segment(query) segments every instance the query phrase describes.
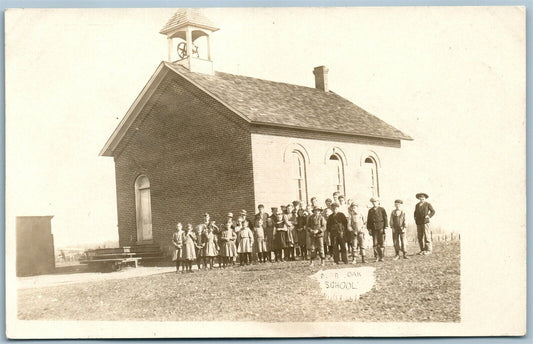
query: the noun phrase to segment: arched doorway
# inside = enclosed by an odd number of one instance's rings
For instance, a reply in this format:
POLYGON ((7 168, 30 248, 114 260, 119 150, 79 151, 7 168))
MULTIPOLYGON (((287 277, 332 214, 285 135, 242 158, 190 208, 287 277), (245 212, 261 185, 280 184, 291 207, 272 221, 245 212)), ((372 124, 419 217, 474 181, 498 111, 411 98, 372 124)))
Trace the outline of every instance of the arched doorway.
POLYGON ((150 183, 147 177, 142 175, 136 179, 135 186, 136 209, 137 235, 137 241, 141 242, 152 241, 152 219, 151 210, 150 187, 150 183))

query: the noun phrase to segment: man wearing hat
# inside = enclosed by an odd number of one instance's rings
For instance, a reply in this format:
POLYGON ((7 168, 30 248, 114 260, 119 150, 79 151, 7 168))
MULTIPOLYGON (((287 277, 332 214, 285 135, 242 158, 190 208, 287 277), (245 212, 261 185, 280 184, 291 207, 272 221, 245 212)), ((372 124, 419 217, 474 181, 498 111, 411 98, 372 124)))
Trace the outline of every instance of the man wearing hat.
POLYGON ((318 207, 313 207, 313 214, 309 218, 307 224, 307 228, 308 234, 310 238, 310 265, 313 265, 313 260, 317 254, 320 258, 322 267, 324 264, 325 255, 324 252, 324 233, 326 229, 326 221, 321 213, 322 209, 318 207))
POLYGON ((430 218, 434 216, 435 211, 431 204, 425 201, 429 196, 425 193, 417 193, 416 198, 420 200, 416 205, 414 213, 414 216, 417 227, 417 232, 420 249, 419 255, 431 254, 432 250, 431 236, 430 229, 430 218))
POLYGON ((338 265, 341 257, 342 261, 346 264, 348 263, 347 254, 348 222, 346 217, 343 213, 339 211, 339 203, 333 203, 331 207, 332 207, 333 212, 328 218, 326 227, 330 234, 331 243, 333 247, 333 254, 335 263, 338 265), (339 250, 341 256, 339 257, 339 250))
POLYGON ((385 249, 384 245, 385 237, 385 228, 388 224, 387 219, 387 215, 385 209, 379 205, 379 199, 373 197, 369 200, 372 203, 373 207, 369 209, 367 217, 367 228, 369 232, 373 239, 373 243, 374 255, 377 261, 383 262, 384 258, 385 249))

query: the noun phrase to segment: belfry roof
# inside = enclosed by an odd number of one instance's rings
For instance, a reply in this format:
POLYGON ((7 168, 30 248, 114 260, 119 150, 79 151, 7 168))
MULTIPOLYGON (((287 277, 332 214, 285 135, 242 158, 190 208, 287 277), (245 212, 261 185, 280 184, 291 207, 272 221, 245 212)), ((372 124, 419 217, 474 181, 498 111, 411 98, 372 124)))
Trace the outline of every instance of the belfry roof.
POLYGON ((210 28, 214 31, 219 30, 199 9, 191 8, 185 8, 183 9, 179 9, 168 21, 160 31, 161 34, 165 34, 169 32, 173 31, 187 25, 191 25, 210 28))

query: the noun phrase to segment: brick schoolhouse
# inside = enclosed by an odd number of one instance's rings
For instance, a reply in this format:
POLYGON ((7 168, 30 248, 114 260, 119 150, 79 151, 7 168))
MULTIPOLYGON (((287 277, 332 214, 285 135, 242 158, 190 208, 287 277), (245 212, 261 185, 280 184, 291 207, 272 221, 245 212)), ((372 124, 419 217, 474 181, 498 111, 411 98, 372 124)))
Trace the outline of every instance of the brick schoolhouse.
POLYGON ((220 224, 228 211, 238 212, 241 208, 253 213, 258 204, 264 204, 267 209, 296 200, 307 202, 315 195, 321 203, 335 191, 366 205, 370 197, 392 194, 393 175, 389 172, 399 160, 398 155, 402 140, 412 140, 407 135, 330 90, 328 83, 328 69, 323 66, 314 68, 315 88, 264 80, 214 71, 211 59, 210 40, 217 28, 198 10, 186 9, 177 12, 160 31, 168 40, 168 61, 161 63, 105 145, 99 155, 113 157, 115 162, 119 239, 120 246, 138 243, 153 243, 167 249, 177 222, 198 224, 202 222, 202 212, 208 212, 220 224))

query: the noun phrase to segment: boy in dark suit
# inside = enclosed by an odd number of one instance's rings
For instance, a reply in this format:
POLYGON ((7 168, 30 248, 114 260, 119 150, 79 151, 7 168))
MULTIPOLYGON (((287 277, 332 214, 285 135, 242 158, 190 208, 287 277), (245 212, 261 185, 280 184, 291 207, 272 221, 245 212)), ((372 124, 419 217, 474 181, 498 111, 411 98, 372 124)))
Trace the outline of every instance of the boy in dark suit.
POLYGON ((332 206, 333 214, 330 215, 327 220, 327 229, 330 233, 331 237, 331 241, 333 248, 333 254, 335 263, 339 265, 339 251, 343 261, 346 265, 348 263, 347 252, 348 224, 346 216, 341 212, 339 210, 339 204, 333 202, 332 206))
POLYGON ((373 239, 374 256, 376 257, 376 262, 383 262, 384 260, 385 246, 384 248, 385 234, 385 228, 388 224, 387 220, 387 216, 386 212, 384 208, 379 206, 379 199, 373 197, 369 200, 372 203, 373 207, 369 209, 367 219, 367 228, 369 232, 373 239))

